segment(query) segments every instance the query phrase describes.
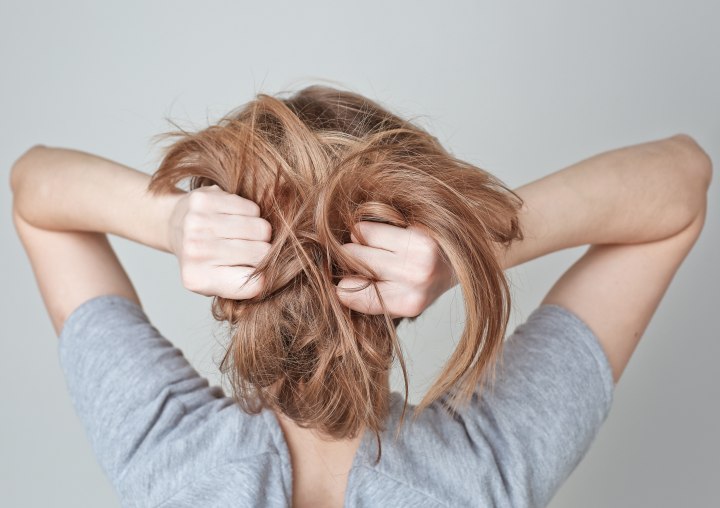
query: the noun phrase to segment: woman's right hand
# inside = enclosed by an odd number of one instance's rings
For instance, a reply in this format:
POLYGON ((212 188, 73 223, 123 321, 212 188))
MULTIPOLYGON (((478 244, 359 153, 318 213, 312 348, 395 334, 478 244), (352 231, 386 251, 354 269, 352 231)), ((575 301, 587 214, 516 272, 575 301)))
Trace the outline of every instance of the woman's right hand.
POLYGON ((369 281, 358 277, 347 277, 342 279, 337 286, 340 299, 345 306, 362 313, 374 315, 382 314, 384 310, 378 297, 379 293, 391 318, 408 317, 417 317, 440 296, 458 283, 452 268, 444 259, 436 242, 421 225, 412 225, 406 228, 370 221, 360 221, 356 225, 367 243, 362 245, 352 234, 350 243, 343 244, 343 248, 373 269, 382 280, 377 283, 377 292, 372 285, 357 291, 348 291, 348 289, 364 286, 369 281))
POLYGON ((207 296, 218 296, 230 299, 249 299, 260 293, 264 280, 262 275, 247 281, 254 268, 270 249, 271 229, 270 223, 261 217, 258 205, 252 201, 224 191, 217 185, 196 188, 179 198, 170 216, 169 222, 169 242, 171 250, 179 261, 182 281, 185 289, 207 296))

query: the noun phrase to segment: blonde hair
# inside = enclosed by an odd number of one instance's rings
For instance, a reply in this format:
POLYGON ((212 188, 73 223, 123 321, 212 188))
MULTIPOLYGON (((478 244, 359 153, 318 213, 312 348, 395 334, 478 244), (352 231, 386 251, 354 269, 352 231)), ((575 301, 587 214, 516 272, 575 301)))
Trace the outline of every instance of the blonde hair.
POLYGON ((375 272, 340 248, 354 234, 363 241, 354 225, 361 220, 379 221, 401 227, 421 224, 438 244, 443 257, 452 267, 464 295, 466 322, 459 343, 437 378, 416 409, 416 414, 445 393, 455 408, 481 387, 501 349, 510 312, 510 291, 504 272, 496 257, 497 243, 506 246, 522 236, 516 216, 523 200, 490 173, 450 155, 431 134, 356 93, 315 85, 284 98, 262 94, 198 133, 172 132, 178 139, 168 148, 148 187, 154 193, 166 192, 188 177, 190 190, 211 185, 255 201, 272 228, 272 248, 254 272, 265 277, 263 293, 245 301, 215 297, 212 303, 213 317, 231 325, 231 339, 219 369, 229 377, 235 399, 247 412, 256 413, 266 406, 281 411, 301 426, 312 428, 337 439, 354 437, 363 426, 373 430, 378 440, 389 408, 389 371, 396 358, 402 368, 407 406, 407 374, 396 330, 398 322, 386 315, 367 315, 342 306, 334 285, 345 276, 359 276, 374 284, 380 280, 375 272))

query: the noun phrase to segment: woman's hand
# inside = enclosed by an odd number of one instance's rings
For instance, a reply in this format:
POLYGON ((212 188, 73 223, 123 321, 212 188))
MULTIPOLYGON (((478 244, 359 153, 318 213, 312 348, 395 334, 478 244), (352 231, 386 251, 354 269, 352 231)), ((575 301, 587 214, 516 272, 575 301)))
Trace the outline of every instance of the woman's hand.
MULTIPOLYGON (((443 259, 436 242, 419 226, 403 228, 373 221, 362 221, 356 224, 368 245, 361 245, 355 236, 351 235, 352 243, 347 243, 342 246, 350 253, 363 261, 374 270, 383 281, 377 283, 377 287, 392 318, 401 317, 416 317, 456 283, 452 269, 443 259)), ((357 311, 374 315, 383 313, 377 294, 372 285, 360 291, 352 292, 342 289, 364 285, 368 280, 352 277, 341 279, 338 285, 338 294, 343 304, 357 311)))
MULTIPOLYGON (((183 284, 188 290, 207 296, 219 296, 231 299, 248 299, 260 293, 264 279, 261 275, 247 282, 249 275, 270 249, 271 227, 268 221, 259 217, 259 207, 252 201, 224 191, 215 185, 196 189, 179 198, 170 216, 169 233, 169 246, 179 260, 183 284)), ((352 242, 342 245, 350 253, 366 263, 384 280, 377 285, 392 318, 417 316, 455 283, 451 269, 442 258, 435 241, 416 225, 404 228, 362 220, 357 225, 368 244, 362 246, 352 234, 352 242)), ((372 286, 356 293, 345 289, 366 283, 362 278, 347 277, 341 280, 337 287, 341 302, 351 309, 368 314, 383 314, 376 292, 372 286)))
POLYGON ((170 217, 169 232, 169 246, 179 261, 183 286, 189 290, 207 296, 218 296, 230 299, 248 299, 260 293, 264 279, 262 275, 248 281, 249 275, 270 249, 271 227, 268 221, 260 217, 259 206, 252 201, 222 190, 216 185, 196 189, 184 195, 178 200, 170 217))

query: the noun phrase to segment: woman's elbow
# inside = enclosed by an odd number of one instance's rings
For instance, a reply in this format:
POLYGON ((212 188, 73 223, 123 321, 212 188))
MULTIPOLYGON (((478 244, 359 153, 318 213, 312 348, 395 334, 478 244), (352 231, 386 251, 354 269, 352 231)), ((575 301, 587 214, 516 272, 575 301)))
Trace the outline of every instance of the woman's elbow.
POLYGON ((681 152, 683 157, 685 169, 691 173, 696 180, 701 186, 702 194, 706 194, 712 180, 713 166, 712 161, 707 153, 693 137, 684 133, 674 135, 670 138, 681 152))
POLYGON ((47 146, 40 144, 36 144, 28 149, 16 159, 12 166, 10 173, 10 187, 14 195, 17 192, 20 186, 22 170, 28 166, 30 161, 38 154, 48 149, 47 146))

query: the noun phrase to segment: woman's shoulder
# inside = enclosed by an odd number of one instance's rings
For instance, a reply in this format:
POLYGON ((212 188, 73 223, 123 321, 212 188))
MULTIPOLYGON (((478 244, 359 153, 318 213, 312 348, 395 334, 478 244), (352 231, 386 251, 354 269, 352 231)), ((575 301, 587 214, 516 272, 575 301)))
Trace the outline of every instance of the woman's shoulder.
POLYGON ((403 393, 393 392, 388 427, 382 435, 382 457, 380 463, 372 465, 377 449, 372 438, 366 441, 366 467, 451 505, 464 502, 483 492, 486 505, 503 506, 545 505, 582 458, 608 415, 613 397, 612 372, 597 338, 582 320, 567 309, 556 305, 541 305, 533 310, 523 322, 512 331, 505 342, 493 378, 475 392, 466 404, 451 406, 448 397, 441 397, 413 419, 415 404, 408 403, 405 418, 396 437, 404 401, 403 393))

